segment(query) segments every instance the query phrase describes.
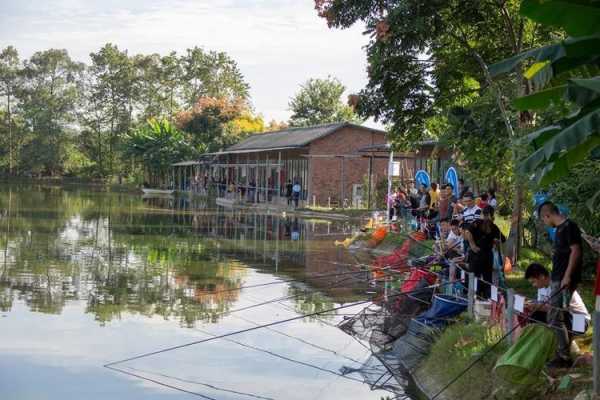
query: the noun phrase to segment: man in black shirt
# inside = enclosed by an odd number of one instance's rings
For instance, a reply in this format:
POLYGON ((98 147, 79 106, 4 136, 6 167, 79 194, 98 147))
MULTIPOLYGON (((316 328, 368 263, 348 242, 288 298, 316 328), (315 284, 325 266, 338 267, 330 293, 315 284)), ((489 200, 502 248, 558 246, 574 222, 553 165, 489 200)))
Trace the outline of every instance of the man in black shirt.
POLYGON ((553 367, 568 367, 572 364, 570 354, 570 338, 566 326, 566 310, 571 302, 571 298, 581 280, 582 264, 582 241, 581 232, 577 224, 560 213, 557 206, 550 202, 545 202, 539 208, 539 214, 545 224, 556 229, 556 234, 553 245, 550 304, 553 308, 549 314, 549 322, 555 329, 559 345, 557 356, 549 365, 553 367))

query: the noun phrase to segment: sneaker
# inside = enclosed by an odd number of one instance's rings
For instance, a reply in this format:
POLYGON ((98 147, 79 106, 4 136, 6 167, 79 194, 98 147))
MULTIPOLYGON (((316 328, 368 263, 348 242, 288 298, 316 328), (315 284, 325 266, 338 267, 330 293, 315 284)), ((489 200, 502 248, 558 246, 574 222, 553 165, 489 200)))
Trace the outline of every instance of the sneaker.
POLYGON ((552 360, 546 364, 546 367, 550 369, 564 369, 571 368, 573 364, 572 360, 570 359, 566 359, 561 357, 557 357, 552 360))

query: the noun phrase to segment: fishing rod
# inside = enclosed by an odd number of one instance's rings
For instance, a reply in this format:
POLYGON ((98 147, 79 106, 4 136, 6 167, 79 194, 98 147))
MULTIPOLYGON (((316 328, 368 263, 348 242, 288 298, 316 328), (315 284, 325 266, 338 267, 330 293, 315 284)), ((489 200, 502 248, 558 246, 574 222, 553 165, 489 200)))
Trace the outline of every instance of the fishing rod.
MULTIPOLYGON (((293 363, 325 372, 347 379, 362 383, 365 381, 354 378, 345 376, 335 371, 331 370, 312 364, 298 360, 287 357, 269 350, 247 344, 230 338, 222 339, 249 349, 264 353, 293 363)), ((196 329, 196 330, 212 337, 216 337, 217 335, 204 330, 196 329)))
POLYGON ((155 379, 150 378, 128 371, 108 365, 104 365, 105 368, 133 377, 151 382, 163 387, 164 387, 181 392, 195 396, 208 400, 218 400, 218 399, 205 395, 201 393, 192 391, 159 381, 155 379))
POLYGON ((242 392, 224 388, 203 382, 195 381, 197 380, 186 379, 169 375, 163 373, 142 369, 137 368, 129 366, 123 367, 133 371, 159 376, 184 383, 194 384, 202 386, 218 391, 245 396, 261 400, 276 400, 270 397, 266 397, 250 393, 242 392))
MULTIPOLYGON (((217 294, 231 292, 245 289, 275 285, 287 283, 298 282, 305 282, 309 279, 317 279, 340 276, 349 275, 361 274, 368 273, 368 270, 362 270, 358 271, 353 271, 341 272, 329 274, 322 274, 312 275, 306 276, 302 278, 297 278, 284 280, 280 280, 269 282, 257 284, 242 286, 234 288, 225 289, 217 291, 211 292, 207 292, 207 294, 217 294)), ((341 264, 339 265, 357 266, 361 266, 368 267, 367 265, 363 264, 341 264)), ((329 261, 325 261, 317 260, 317 262, 325 262, 335 264, 339 263, 329 261)))
MULTIPOLYGON (((152 356, 167 352, 208 342, 236 335, 282 324, 315 316, 322 314, 349 308, 373 302, 373 299, 370 299, 337 306, 327 309, 284 319, 253 327, 242 329, 213 337, 194 341, 150 352, 135 356, 112 362, 104 365, 105 367, 109 367, 127 362, 152 356)), ((403 293, 388 296, 388 298, 406 296, 421 291, 433 289, 442 286, 440 285, 433 285, 430 286, 403 293)))
MULTIPOLYGON (((320 346, 316 344, 310 342, 299 337, 294 336, 273 328, 268 327, 264 328, 270 331, 280 335, 300 342, 316 349, 328 352, 357 364, 362 364, 362 361, 359 361, 340 353, 340 352, 335 350, 320 346)), ((261 325, 256 322, 250 320, 240 316, 234 316, 234 317, 256 326, 261 325)))

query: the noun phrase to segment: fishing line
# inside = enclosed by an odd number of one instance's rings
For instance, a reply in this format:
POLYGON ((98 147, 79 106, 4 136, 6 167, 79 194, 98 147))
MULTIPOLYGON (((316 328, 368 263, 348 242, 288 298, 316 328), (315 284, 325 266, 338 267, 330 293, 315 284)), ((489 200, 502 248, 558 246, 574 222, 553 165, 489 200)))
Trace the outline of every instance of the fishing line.
MULTIPOLYGON (((364 383, 364 381, 355 378, 344 376, 335 371, 331 370, 312 364, 298 360, 293 359, 271 351, 257 347, 232 339, 227 338, 222 339, 241 346, 247 348, 270 355, 274 357, 282 359, 296 364, 315 369, 320 371, 325 372, 351 380, 357 382, 364 383)), ((196 329, 198 331, 215 338, 218 336, 207 331, 196 329)))
POLYGON ((117 372, 151 382, 164 387, 181 392, 189 394, 209 400, 218 400, 218 399, 196 392, 158 381, 158 380, 150 378, 128 371, 121 369, 108 365, 104 365, 104 367, 117 372))
MULTIPOLYGON (((236 291, 244 289, 254 288, 287 283, 296 282, 302 282, 309 283, 305 280, 312 279, 318 279, 330 277, 359 274, 364 274, 370 272, 367 270, 362 270, 360 271, 353 271, 337 273, 308 276, 306 276, 303 278, 294 279, 280 280, 258 284, 256 284, 221 290, 212 292, 213 291, 206 291, 206 294, 217 294, 236 291)), ((322 262, 328 262, 326 261, 319 261, 322 262)))
MULTIPOLYGON (((373 302, 373 299, 360 301, 334 307, 324 310, 314 312, 276 321, 261 325, 227 333, 210 338, 199 340, 154 351, 112 362, 104 365, 107 367, 163 353, 179 349, 228 337, 268 327, 270 327, 294 321, 299 320, 329 312, 345 309, 373 302)), ((439 285, 432 285, 434 286, 427 287, 404 293, 388 296, 389 297, 398 297, 421 291, 441 286, 439 285)))
MULTIPOLYGON (((337 356, 341 357, 358 364, 362 364, 362 362, 346 356, 342 354, 335 350, 326 348, 310 342, 303 339, 286 333, 273 328, 268 327, 264 328, 270 331, 289 338, 300 342, 314 348, 331 353, 337 356)), ((234 317, 256 326, 260 325, 260 324, 240 316, 234 316, 234 317)))
POLYGON ((176 377, 159 372, 141 369, 129 366, 125 366, 124 368, 138 372, 159 376, 169 379, 178 381, 183 383, 187 383, 204 386, 214 390, 221 391, 229 393, 241 395, 257 399, 264 400, 276 400, 269 397, 265 397, 258 395, 250 393, 241 392, 229 389, 227 389, 210 384, 193 380, 176 377))

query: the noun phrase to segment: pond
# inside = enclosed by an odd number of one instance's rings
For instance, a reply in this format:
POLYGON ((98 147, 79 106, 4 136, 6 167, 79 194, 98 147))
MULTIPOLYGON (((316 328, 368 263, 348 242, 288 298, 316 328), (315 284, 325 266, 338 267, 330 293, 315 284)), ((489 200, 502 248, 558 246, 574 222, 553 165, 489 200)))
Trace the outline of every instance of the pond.
POLYGON ((369 350, 337 328, 336 323, 362 307, 355 306, 222 338, 214 337, 367 299, 369 289, 363 274, 348 273, 356 269, 356 260, 333 244, 357 227, 347 222, 299 219, 283 215, 217 209, 201 199, 143 199, 140 195, 99 192, 88 188, 26 185, 4 185, 0 192, 0 392, 5 399, 186 399, 196 397, 208 399, 380 399, 391 394, 384 391, 371 391, 358 374, 340 376, 341 367, 356 368, 369 357, 369 350), (105 368, 104 364, 192 342, 200 343, 114 365, 118 371, 105 368))

